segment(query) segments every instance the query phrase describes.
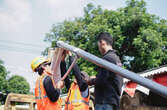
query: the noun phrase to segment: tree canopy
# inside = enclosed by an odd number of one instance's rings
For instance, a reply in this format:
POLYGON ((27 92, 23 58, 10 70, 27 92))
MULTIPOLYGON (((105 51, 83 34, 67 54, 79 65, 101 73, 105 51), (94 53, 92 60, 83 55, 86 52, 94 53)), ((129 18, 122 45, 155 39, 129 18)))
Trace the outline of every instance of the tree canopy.
POLYGON ((3 64, 3 61, 0 60, 0 94, 1 92, 0 96, 1 94, 0 103, 2 103, 2 105, 5 101, 7 94, 13 92, 11 93, 15 93, 28 94, 30 90, 30 88, 29 84, 25 79, 25 78, 21 76, 15 75, 11 77, 8 76, 9 72, 8 72, 3 64))
POLYGON ((0 59, 0 92, 6 92, 7 85, 7 81, 6 78, 8 73, 5 67, 4 68, 3 63, 0 59))
POLYGON ((17 93, 24 94, 28 94, 30 90, 30 88, 29 84, 24 77, 16 75, 12 76, 10 79, 9 77, 8 84, 8 88, 7 89, 8 93, 17 93))
MULTIPOLYGON (((101 6, 97 6, 97 7, 90 3, 84 9, 84 16, 76 18, 73 20, 66 20, 63 22, 52 26, 51 31, 46 34, 45 41, 51 43, 54 48, 57 40, 62 40, 70 44, 82 49, 95 55, 100 56, 97 45, 97 41, 96 36, 101 32, 109 32, 113 37, 114 41, 113 48, 117 50, 117 54, 119 55, 124 67, 135 72, 139 72, 156 67, 167 64, 167 21, 155 15, 148 13, 146 7, 146 2, 143 0, 126 0, 126 6, 122 8, 115 10, 102 9, 101 6)), ((97 73, 94 69, 95 65, 87 61, 80 59, 78 62, 82 70, 85 71, 90 75, 94 75, 97 73)))

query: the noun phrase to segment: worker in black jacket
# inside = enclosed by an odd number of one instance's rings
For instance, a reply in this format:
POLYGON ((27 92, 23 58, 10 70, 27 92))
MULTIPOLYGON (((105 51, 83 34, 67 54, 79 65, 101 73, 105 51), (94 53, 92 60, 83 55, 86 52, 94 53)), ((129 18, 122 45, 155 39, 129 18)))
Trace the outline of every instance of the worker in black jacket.
MULTIPOLYGON (((123 82, 122 77, 115 73, 101 67, 98 67, 98 73, 94 79, 90 79, 88 82, 88 84, 93 85, 95 85, 95 110, 118 110, 119 108, 120 99, 121 89, 123 82)), ((116 54, 114 49, 113 51, 112 44, 113 42, 112 37, 109 33, 105 33, 103 32, 99 34, 97 38, 98 40, 98 47, 100 52, 103 56, 103 59, 115 64, 121 66, 121 62, 118 56, 116 54)))

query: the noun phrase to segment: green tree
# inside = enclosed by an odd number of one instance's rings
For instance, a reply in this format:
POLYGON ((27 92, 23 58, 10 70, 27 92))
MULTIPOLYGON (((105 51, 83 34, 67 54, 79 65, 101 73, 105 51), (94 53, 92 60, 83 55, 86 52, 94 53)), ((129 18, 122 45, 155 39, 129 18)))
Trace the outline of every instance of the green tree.
POLYGON ((8 73, 6 69, 3 65, 3 63, 0 59, 0 91, 2 92, 6 92, 7 85, 7 81, 6 78, 8 73))
POLYGON ((0 60, 0 98, 1 96, 0 101, 0 103, 4 104, 4 103, 6 99, 7 94, 12 92, 13 93, 17 93, 28 94, 30 90, 30 88, 29 84, 23 77, 16 75, 13 76, 9 78, 8 77, 9 72, 8 72, 3 64, 3 61, 0 60))
POLYGON ((7 89, 8 93, 17 93, 24 94, 28 94, 30 90, 30 88, 29 84, 24 77, 16 75, 12 76, 10 79, 9 77, 8 84, 8 88, 7 89))
MULTIPOLYGON (((96 36, 101 32, 108 32, 114 37, 114 42, 113 46, 117 51, 118 55, 120 56, 121 60, 126 68, 131 70, 135 72, 139 72, 155 67, 162 65, 167 64, 167 21, 158 17, 159 16, 153 15, 148 13, 146 7, 146 2, 143 0, 126 0, 126 7, 120 8, 115 11, 113 10, 103 9, 99 6, 96 7, 92 4, 88 4, 84 9, 84 16, 71 21, 66 20, 58 25, 53 25, 50 32, 46 34, 45 41, 47 42, 51 42, 53 48, 55 45, 56 40, 63 40, 68 43, 75 46, 85 50, 100 57, 97 46, 97 41, 96 36)), ((94 69, 95 65, 85 60, 81 59, 78 62, 82 70, 92 75, 96 74, 96 71, 94 69)))
POLYGON ((5 92, 6 94, 7 82, 6 78, 8 73, 6 69, 3 64, 3 61, 0 60, 0 90, 1 94, 0 98, 1 96, 0 101, 1 102, 3 103, 5 99, 6 96, 4 96, 5 92))

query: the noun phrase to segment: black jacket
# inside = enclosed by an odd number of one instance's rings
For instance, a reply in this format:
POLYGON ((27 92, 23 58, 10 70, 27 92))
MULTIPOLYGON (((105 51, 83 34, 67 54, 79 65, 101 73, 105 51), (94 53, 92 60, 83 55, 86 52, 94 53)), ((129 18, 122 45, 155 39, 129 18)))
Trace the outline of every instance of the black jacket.
MULTIPOLYGON (((98 74, 97 74, 95 79, 93 81, 95 85, 95 104, 110 104, 114 105, 114 106, 117 110, 119 107, 120 98, 122 83, 123 85, 123 78, 118 75, 110 71, 103 68, 98 67, 98 74)), ((110 50, 103 56, 103 60, 104 59, 110 62, 118 65, 121 66, 121 62, 119 58, 116 54, 114 50, 110 50)))
POLYGON ((52 102, 56 102, 58 99, 60 95, 60 89, 56 89, 54 88, 52 80, 50 76, 49 76, 45 77, 45 78, 43 82, 46 93, 48 97, 52 102))
MULTIPOLYGON (((88 85, 86 81, 82 79, 81 74, 81 72, 78 65, 76 64, 74 64, 72 71, 73 69, 73 73, 77 81, 77 83, 81 92, 85 91, 88 87, 88 85)), ((66 71, 67 71, 66 68, 66 63, 65 62, 61 62, 61 76, 63 77, 66 71)), ((68 75, 65 80, 65 85, 67 89, 68 91, 71 85, 71 80, 70 82, 68 75)), ((70 56, 69 59, 69 65, 71 65, 74 60, 74 57, 70 56)))

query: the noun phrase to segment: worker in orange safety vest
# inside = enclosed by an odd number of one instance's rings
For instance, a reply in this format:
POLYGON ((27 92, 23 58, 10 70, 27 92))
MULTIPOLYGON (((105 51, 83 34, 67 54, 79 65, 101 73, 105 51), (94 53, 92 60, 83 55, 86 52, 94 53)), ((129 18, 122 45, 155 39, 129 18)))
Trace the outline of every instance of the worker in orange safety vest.
POLYGON ((60 81, 56 84, 54 84, 51 76, 52 76, 50 67, 50 63, 44 58, 42 57, 38 57, 34 59, 31 64, 31 67, 34 72, 39 72, 37 73, 41 76, 37 79, 35 89, 35 95, 37 106, 37 110, 61 110, 61 102, 62 102, 60 98, 59 99, 60 94, 60 90, 63 86, 63 81, 60 81))
MULTIPOLYGON (((65 84, 68 91, 68 95, 65 102, 65 110, 89 110, 89 98, 90 96, 87 81, 86 83, 86 78, 90 77, 85 73, 84 72, 80 72, 80 70, 77 64, 74 64, 73 68, 73 72, 75 77, 75 79, 73 83, 71 83, 68 77, 65 80, 65 84)), ((70 55, 69 56, 70 63, 71 65, 74 59, 71 52, 66 52, 70 55)), ((66 72, 66 66, 65 62, 64 63, 60 66, 64 68, 60 70, 65 70, 66 72)), ((62 73, 64 73, 63 71, 62 73)), ((62 75, 63 77, 63 74, 62 75)))

